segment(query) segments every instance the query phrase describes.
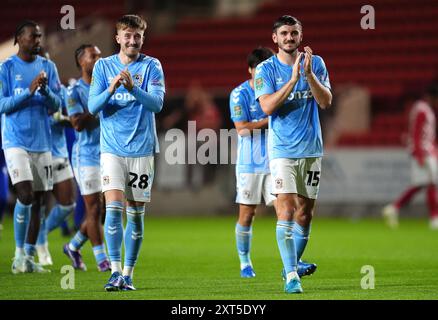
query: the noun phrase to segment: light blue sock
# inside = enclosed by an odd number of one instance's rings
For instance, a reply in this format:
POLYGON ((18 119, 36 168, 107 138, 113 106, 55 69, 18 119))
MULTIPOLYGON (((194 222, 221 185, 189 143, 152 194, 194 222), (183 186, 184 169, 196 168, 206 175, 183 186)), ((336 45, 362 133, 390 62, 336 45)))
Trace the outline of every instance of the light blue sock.
POLYGON ((16 247, 21 249, 25 247, 24 246, 25 241, 30 220, 31 210, 32 205, 23 205, 17 198, 16 203, 14 210, 14 235, 16 247))
POLYGON ((36 250, 35 245, 33 244, 25 243, 24 246, 24 250, 26 255, 29 256, 35 256, 36 250))
POLYGON ((276 236, 279 249, 282 260, 286 274, 297 271, 297 259, 296 252, 293 235, 293 229, 294 221, 284 221, 278 220, 276 230, 276 236))
POLYGON ((108 250, 109 258, 111 262, 121 262, 121 250, 123 239, 123 226, 122 221, 123 203, 118 201, 112 201, 106 205, 106 214, 104 226, 104 232, 108 250))
POLYGON ((241 269, 248 265, 252 265, 250 257, 250 251, 252 235, 252 230, 251 226, 243 226, 237 223, 235 229, 236 241, 237 249, 241 265, 241 269))
POLYGON ((102 245, 93 246, 92 248, 97 264, 99 264, 107 259, 108 261, 107 256, 104 244, 100 244, 102 245))
POLYGON ((69 244, 69 248, 74 251, 78 251, 85 243, 88 239, 88 237, 79 231, 78 230, 74 237, 70 240, 69 244))
POLYGON ((308 241, 310 232, 310 225, 307 227, 300 226, 299 224, 295 222, 293 228, 293 233, 294 241, 296 249, 297 261, 299 261, 300 260, 302 256, 308 241))
POLYGON ((47 243, 47 235, 48 233, 45 214, 46 207, 45 206, 41 206, 40 215, 41 218, 40 223, 40 228, 37 240, 36 245, 41 246, 47 243))
POLYGON ((50 232, 61 225, 62 223, 66 218, 74 209, 76 205, 74 202, 73 204, 66 206, 62 206, 64 205, 57 204, 53 207, 46 220, 46 227, 48 231, 49 232, 50 232))
POLYGON ((144 206, 135 207, 127 206, 127 223, 125 235, 125 257, 124 266, 129 267, 134 267, 138 257, 143 239, 144 227, 144 206))

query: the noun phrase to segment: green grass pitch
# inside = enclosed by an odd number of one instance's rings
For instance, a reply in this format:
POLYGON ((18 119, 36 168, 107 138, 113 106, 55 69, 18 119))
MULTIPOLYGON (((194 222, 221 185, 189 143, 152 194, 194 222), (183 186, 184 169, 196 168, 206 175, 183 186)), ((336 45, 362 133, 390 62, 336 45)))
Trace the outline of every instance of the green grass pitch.
POLYGON ((110 274, 97 271, 89 242, 82 251, 88 272, 75 271, 75 290, 65 290, 61 288, 61 267, 70 263, 62 252, 62 246, 66 241, 57 229, 49 235, 50 249, 54 262, 51 274, 25 274, 13 275, 10 270, 14 247, 11 218, 6 219, 0 243, 0 286, 9 290, 0 290, 0 299, 101 299, 208 300, 213 299, 224 300, 343 299, 438 299, 438 232, 429 230, 426 220, 402 220, 399 230, 388 230, 380 220, 363 220, 354 222, 346 219, 315 218, 310 241, 304 259, 318 264, 318 269, 314 275, 302 279, 304 293, 300 295, 288 295, 284 293, 280 272, 282 267, 275 238, 275 219, 271 217, 256 218, 253 229, 252 259, 257 275, 255 279, 240 279, 234 236, 235 217, 171 218, 146 217, 144 241, 134 276, 134 284, 138 290, 134 292, 104 292, 103 287, 110 274), (375 272, 375 289, 361 289, 361 278, 367 275, 360 272, 363 265, 371 265, 375 272))

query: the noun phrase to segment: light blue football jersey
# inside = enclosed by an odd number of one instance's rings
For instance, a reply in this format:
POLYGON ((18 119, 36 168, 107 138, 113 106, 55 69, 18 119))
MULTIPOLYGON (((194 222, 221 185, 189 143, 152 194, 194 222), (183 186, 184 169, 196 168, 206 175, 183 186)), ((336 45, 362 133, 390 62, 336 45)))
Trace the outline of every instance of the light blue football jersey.
POLYGON ((14 147, 22 148, 30 152, 43 152, 50 151, 52 146, 49 116, 49 109, 55 111, 61 106, 60 89, 61 91, 60 83, 56 67, 54 63, 40 56, 36 56, 35 60, 29 63, 24 61, 16 55, 14 55, 3 62, 0 67, 0 109, 2 113, 2 133, 3 149, 14 147), (45 71, 48 79, 48 86, 49 98, 41 94, 38 89, 32 97, 29 88, 32 81, 41 71, 45 71))
MULTIPOLYGON (((270 159, 281 158, 298 158, 321 157, 323 154, 323 143, 317 103, 312 94, 303 70, 303 61, 301 61, 301 71, 300 78, 293 90, 282 106, 277 109, 269 118, 269 153, 270 159)), ((279 90, 285 83, 291 79, 293 68, 279 61, 276 55, 257 65, 255 80, 255 95, 256 99, 265 94, 271 94, 279 90)), ((312 64, 312 70, 318 80, 325 86, 330 89, 330 85, 328 73, 323 59, 317 55, 313 55, 312 64)))
MULTIPOLYGON (((269 173, 269 165, 267 147, 266 149, 267 139, 266 135, 267 129, 256 130, 255 134, 244 136, 238 135, 238 140, 236 166, 237 173, 269 173)), ((255 93, 248 80, 243 83, 234 89, 231 93, 229 102, 231 118, 233 122, 239 122, 243 121, 250 122, 255 122, 260 121, 268 117, 262 110, 259 103, 255 99, 255 93)))
POLYGON ((114 77, 127 67, 133 78, 137 96, 146 94, 146 98, 158 101, 157 104, 161 104, 158 109, 161 110, 165 92, 164 74, 160 62, 155 58, 141 54, 137 60, 127 65, 122 64, 117 54, 106 58, 99 59, 94 66, 93 75, 89 97, 89 105, 91 113, 97 113, 92 107, 104 96, 104 106, 99 112, 101 127, 101 152, 126 157, 135 157, 150 156, 158 151, 158 141, 156 131, 155 116, 146 102, 143 103, 131 93, 126 90, 122 84, 113 95, 109 95, 108 89, 114 77))
MULTIPOLYGON (((51 116, 50 119, 51 130, 52 144, 52 157, 57 157, 68 158, 68 152, 65 131, 65 126, 54 120, 53 116, 51 116)), ((61 86, 62 109, 65 105, 66 89, 64 85, 61 86)))
MULTIPOLYGON (((75 168, 87 166, 100 166, 100 126, 95 127, 97 128, 89 129, 84 128, 81 132, 75 131, 76 139, 73 145, 72 152, 72 163, 75 168)), ((67 110, 69 117, 80 113, 89 112, 88 107, 88 100, 90 85, 85 82, 81 78, 67 90, 67 110)))

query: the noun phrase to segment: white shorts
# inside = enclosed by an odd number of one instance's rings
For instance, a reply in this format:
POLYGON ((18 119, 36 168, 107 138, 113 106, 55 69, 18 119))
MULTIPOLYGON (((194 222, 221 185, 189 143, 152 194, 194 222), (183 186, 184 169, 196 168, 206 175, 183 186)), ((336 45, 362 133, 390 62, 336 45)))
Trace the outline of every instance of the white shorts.
POLYGON ((110 190, 120 190, 124 192, 127 199, 142 202, 150 202, 151 191, 154 175, 154 157, 152 156, 133 158, 135 157, 121 157, 108 153, 101 153, 101 174, 102 192, 110 190))
POLYGON ((300 159, 278 158, 270 161, 270 167, 273 183, 273 194, 290 193, 295 193, 310 199, 317 199, 320 184, 321 172, 321 166, 322 158, 304 158, 300 159))
POLYGON ((52 164, 53 170, 53 184, 56 184, 74 177, 72 168, 71 166, 68 158, 54 157, 53 160, 52 164))
POLYGON ((80 190, 81 195, 85 196, 86 195, 90 195, 95 193, 99 193, 102 191, 100 171, 100 166, 84 166, 78 168, 74 166, 74 174, 78 185, 80 190))
POLYGON ((53 189, 52 160, 52 156, 50 151, 40 153, 34 152, 29 152, 21 148, 14 148, 5 149, 4 152, 9 175, 13 185, 25 181, 33 181, 33 191, 47 191, 53 189))
POLYGON ((272 182, 270 174, 241 173, 236 173, 236 188, 237 194, 236 199, 236 203, 247 205, 258 205, 262 203, 262 196, 267 206, 273 206, 273 201, 277 199, 272 193, 272 182))
POLYGON ((427 156, 424 160, 423 166, 420 166, 416 159, 412 157, 411 160, 411 181, 414 186, 422 186, 427 185, 432 183, 436 184, 438 176, 438 165, 436 157, 432 156, 427 156))

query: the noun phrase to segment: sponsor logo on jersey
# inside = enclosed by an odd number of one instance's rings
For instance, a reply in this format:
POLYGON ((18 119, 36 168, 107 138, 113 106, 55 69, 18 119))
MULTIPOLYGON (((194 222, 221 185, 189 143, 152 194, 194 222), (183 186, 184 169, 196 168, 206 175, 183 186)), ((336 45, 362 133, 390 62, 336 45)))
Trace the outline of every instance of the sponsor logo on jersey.
POLYGON ((111 98, 111 100, 116 100, 131 101, 135 100, 135 97, 131 94, 128 92, 120 93, 122 92, 116 92, 111 98))
POLYGON ((306 90, 304 91, 300 91, 292 92, 289 96, 287 100, 291 101, 292 100, 297 99, 295 100, 304 99, 308 99, 313 98, 312 92, 310 90, 306 90))
POLYGON ((164 81, 160 79, 154 79, 152 80, 151 81, 151 85, 155 86, 164 87, 164 81))

